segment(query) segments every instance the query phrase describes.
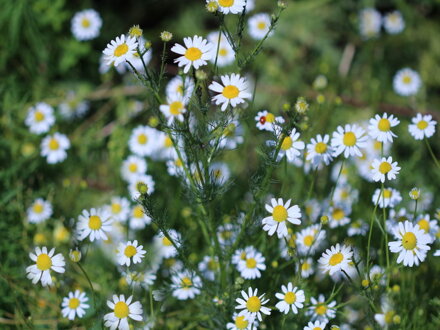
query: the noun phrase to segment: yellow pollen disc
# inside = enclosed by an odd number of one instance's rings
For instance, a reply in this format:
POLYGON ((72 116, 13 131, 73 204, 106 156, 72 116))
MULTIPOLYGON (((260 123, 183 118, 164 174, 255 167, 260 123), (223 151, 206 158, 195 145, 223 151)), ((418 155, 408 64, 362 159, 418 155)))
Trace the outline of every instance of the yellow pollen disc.
POLYGON ((417 123, 417 128, 421 130, 423 130, 427 128, 428 124, 425 120, 422 120, 417 123))
POLYGON ((261 303, 260 299, 256 296, 251 296, 247 301, 246 305, 247 309, 251 312, 257 312, 259 311, 261 307, 261 303))
POLYGON ((93 230, 97 230, 101 228, 102 224, 102 222, 99 216, 93 215, 89 217, 89 228, 93 230))
POLYGON ((183 161, 182 163, 181 159, 177 159, 175 162, 175 165, 178 167, 182 167, 183 165, 183 161))
POLYGON ((345 214, 343 210, 339 208, 338 208, 334 209, 334 210, 332 214, 333 219, 337 221, 339 221, 343 219, 345 215, 345 214))
POLYGON ((405 84, 410 84, 412 80, 412 78, 408 75, 407 75, 402 78, 402 82, 405 84))
POLYGON ((125 43, 122 44, 116 47, 116 49, 114 51, 114 56, 119 57, 125 55, 128 51, 128 45, 125 43))
POLYGON ((224 231, 220 233, 220 236, 225 240, 227 240, 231 238, 232 236, 232 232, 230 231, 224 231))
POLYGON ((49 145, 49 149, 54 150, 58 150, 59 148, 59 144, 57 140, 53 138, 49 141, 48 147, 49 145))
POLYGON ((257 263, 255 259, 254 258, 250 258, 246 260, 246 267, 252 269, 256 268, 257 263))
POLYGON ((244 315, 242 316, 237 316, 235 320, 235 324, 236 328, 241 329, 246 329, 248 326, 248 321, 246 320, 244 315))
POLYGON ((121 205, 117 203, 113 203, 111 207, 112 211, 112 213, 116 214, 120 213, 122 209, 121 205))
POLYGON ((266 122, 270 123, 274 123, 275 121, 275 117, 272 113, 268 113, 266 116, 266 122))
POLYGON ((417 243, 417 239, 414 233, 410 232, 408 232, 404 234, 402 238, 402 243, 403 247, 407 250, 412 250, 416 247, 417 243))
POLYGON ((260 22, 257 24, 257 28, 261 30, 262 30, 266 28, 266 24, 264 22, 260 22))
POLYGON ((381 131, 385 132, 390 130, 391 125, 389 120, 387 119, 383 118, 379 120, 378 125, 378 129, 381 131))
POLYGON ((170 240, 166 237, 163 237, 162 242, 164 246, 172 246, 172 244, 170 240))
POLYGON ((427 234, 430 228, 430 226, 429 221, 428 221, 425 219, 421 219, 418 223, 419 227, 425 231, 427 234))
POLYGON ((318 142, 315 146, 315 152, 319 153, 320 154, 325 153, 327 149, 327 145, 326 144, 322 142, 318 142))
POLYGON ((306 271, 310 269, 311 267, 311 265, 310 264, 306 262, 307 263, 305 263, 301 265, 301 269, 302 271, 306 271))
POLYGON ((284 206, 280 205, 278 205, 273 208, 272 216, 275 221, 280 222, 287 220, 288 214, 287 210, 284 206))
POLYGON ((166 136, 164 140, 164 145, 167 149, 168 148, 172 147, 173 144, 171 138, 168 136, 166 136))
POLYGON ((391 164, 387 162, 382 162, 379 167, 379 172, 383 174, 385 174, 389 172, 392 168, 391 164))
POLYGON ((332 255, 329 261, 329 265, 334 266, 342 262, 344 258, 343 254, 341 252, 335 253, 337 254, 332 255))
POLYGON ((296 296, 294 292, 288 292, 285 294, 284 301, 288 304, 293 304, 296 300, 296 296))
POLYGON ((200 49, 195 47, 191 47, 187 49, 184 56, 188 59, 188 60, 193 61, 200 59, 202 57, 202 53, 200 49))
POLYGON ((320 327, 314 327, 313 330, 322 330, 322 328, 320 327))
POLYGON ((392 191, 388 189, 384 189, 384 197, 387 198, 391 198, 392 194, 392 191))
POLYGON ((136 172, 138 167, 137 168, 137 164, 135 163, 131 163, 128 168, 130 172, 136 172))
POLYGON ((138 218, 142 218, 143 216, 143 211, 141 206, 136 206, 133 210, 132 215, 133 213, 133 217, 138 218))
POLYGON ((285 137, 282 143, 281 148, 283 150, 287 150, 291 148, 293 144, 292 138, 290 136, 286 136, 288 137, 285 137))
POLYGON ((52 265, 52 261, 50 257, 46 254, 42 253, 44 254, 40 254, 37 258, 36 264, 38 269, 42 271, 44 271, 50 269, 52 265))
POLYGON ((37 122, 41 122, 40 121, 44 120, 45 117, 43 113, 39 111, 36 111, 34 114, 34 118, 37 122))
POLYGON ((179 115, 183 109, 184 108, 183 103, 179 101, 174 101, 176 102, 172 102, 169 106, 170 113, 175 116, 179 115))
POLYGON ((115 304, 114 311, 115 316, 120 319, 126 318, 129 314, 129 309, 128 305, 124 302, 123 301, 119 301, 119 302, 115 304))
POLYGON ((234 2, 234 0, 219 0, 218 2, 221 7, 229 7, 233 6, 234 2))
POLYGON ((33 212, 36 213, 42 213, 44 209, 42 204, 38 203, 37 203, 35 204, 34 204, 33 208, 33 212))
POLYGON ((308 235, 304 237, 303 242, 305 246, 309 246, 310 247, 312 245, 314 238, 312 235, 308 235))
POLYGON ((129 245, 125 248, 124 252, 125 256, 129 258, 134 256, 137 252, 137 250, 134 246, 130 245, 129 245))
POLYGON ((182 277, 181 284, 183 288, 188 288, 192 286, 192 282, 190 278, 186 277, 184 277, 183 279, 182 277))
POLYGON ((212 271, 218 269, 218 265, 219 266, 217 262, 213 260, 210 260, 207 265, 208 269, 212 271))
POLYGON ((220 48, 219 51, 219 55, 221 56, 225 56, 229 53, 228 52, 226 48, 220 48))
POLYGON ((232 99, 238 97, 239 93, 239 89, 235 86, 233 85, 229 85, 225 86, 222 92, 222 95, 227 98, 230 99, 232 99))
POLYGON ((68 307, 71 309, 77 309, 80 304, 80 302, 78 298, 71 298, 69 301, 68 307))
POLYGON ((321 315, 325 315, 326 311, 327 311, 327 307, 324 305, 318 305, 315 309, 316 314, 321 315))
POLYGON ((385 315, 385 321, 387 324, 391 324, 393 322, 393 318, 395 313, 394 311, 388 311, 385 315))
POLYGON ((142 134, 138 135, 137 139, 139 144, 146 144, 148 140, 148 138, 145 134, 142 134))
POLYGON ((343 144, 350 147, 355 145, 357 140, 357 139, 354 133, 352 132, 346 132, 343 137, 343 144))
POLYGON ((86 28, 90 27, 91 23, 89 19, 85 18, 83 18, 81 22, 81 26, 85 28, 86 28))

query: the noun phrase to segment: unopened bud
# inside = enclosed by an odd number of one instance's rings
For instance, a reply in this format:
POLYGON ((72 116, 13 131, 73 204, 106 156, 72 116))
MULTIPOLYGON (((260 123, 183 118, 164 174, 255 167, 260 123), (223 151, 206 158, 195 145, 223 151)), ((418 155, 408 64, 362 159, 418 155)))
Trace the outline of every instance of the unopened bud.
POLYGON ((133 25, 129 30, 129 35, 132 37, 138 38, 142 36, 143 32, 143 30, 138 26, 140 25, 133 25))
POLYGON ((173 35, 171 32, 167 31, 162 31, 160 35, 161 40, 164 42, 168 42, 172 39, 173 35))

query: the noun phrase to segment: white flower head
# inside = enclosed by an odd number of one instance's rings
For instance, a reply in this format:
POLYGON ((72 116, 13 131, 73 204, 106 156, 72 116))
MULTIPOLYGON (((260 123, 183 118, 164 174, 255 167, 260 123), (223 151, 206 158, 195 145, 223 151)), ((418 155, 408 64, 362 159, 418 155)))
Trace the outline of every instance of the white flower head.
POLYGON ((314 167, 317 168, 322 164, 329 165, 333 159, 332 155, 333 151, 331 146, 329 142, 330 138, 326 133, 323 137, 319 133, 316 138, 312 138, 310 143, 307 146, 307 154, 306 159, 311 162, 314 167))
POLYGON ((235 61, 235 52, 224 34, 216 31, 217 32, 211 32, 206 38, 215 46, 212 58, 210 60, 213 64, 216 63, 218 67, 224 67, 231 64, 235 61))
POLYGON ((373 181, 377 182, 379 181, 383 183, 386 179, 389 180, 394 180, 399 172, 401 168, 399 167, 397 162, 393 162, 391 155, 387 158, 383 157, 382 159, 376 159, 372 162, 371 167, 371 173, 373 181))
POLYGON ((76 316, 81 319, 86 313, 86 311, 90 306, 86 303, 88 299, 85 293, 75 289, 75 292, 69 292, 67 297, 64 297, 61 305, 62 309, 61 310, 63 317, 67 318, 70 320, 74 320, 76 316))
POLYGON ((421 78, 417 72, 409 68, 405 68, 398 71, 395 75, 393 81, 393 85, 394 91, 398 94, 402 96, 410 96, 416 94, 420 88, 422 84, 421 78))
POLYGON ((269 33, 271 25, 271 19, 269 14, 265 13, 258 13, 260 14, 256 14, 249 18, 248 23, 248 27, 250 36, 254 39, 256 40, 260 40, 262 39, 269 33))
POLYGON ((41 156, 46 157, 48 163, 53 164, 61 162, 66 159, 67 155, 66 150, 70 148, 70 142, 66 135, 57 132, 52 135, 49 135, 44 138, 41 143, 41 156))
POLYGON ((109 43, 108 43, 106 48, 103 52, 104 56, 105 55, 104 59, 107 65, 113 65, 116 67, 120 64, 125 62, 125 61, 129 60, 133 57, 135 52, 138 45, 136 38, 122 34, 122 35, 113 40, 109 43))
POLYGON ((253 247, 246 249, 246 254, 244 259, 240 259, 237 265, 237 269, 240 273, 240 276, 246 279, 253 279, 261 277, 261 272, 267 268, 264 263, 265 259, 261 253, 253 247))
POLYGON ((214 282, 216 273, 220 270, 220 265, 217 257, 212 258, 211 256, 204 256, 203 260, 199 263, 198 267, 199 269, 207 279, 208 279, 214 282))
POLYGON ((318 320, 314 322, 312 321, 308 322, 307 326, 304 327, 304 330, 324 330, 327 324, 327 321, 320 321, 318 320))
POLYGON ((425 138, 429 138, 434 135, 435 131, 435 127, 437 123, 435 120, 433 120, 431 115, 423 115, 419 113, 416 116, 412 118, 412 124, 408 125, 408 129, 413 138, 417 140, 422 140, 425 138))
POLYGON ((143 229, 148 225, 151 223, 151 218, 146 214, 145 214, 143 209, 141 205, 136 205, 131 208, 129 216, 129 225, 130 229, 137 230, 143 229))
POLYGON ((397 34, 401 33, 404 29, 405 27, 405 23, 402 14, 398 11, 396 10, 385 15, 383 24, 385 29, 387 33, 392 34, 397 34))
POLYGON ((158 141, 157 137, 158 131, 155 129, 148 126, 137 126, 132 132, 128 143, 130 151, 137 155, 142 157, 146 156, 150 156, 157 151, 157 142, 158 141))
POLYGON ((217 93, 219 93, 212 98, 212 101, 217 105, 221 105, 221 110, 225 111, 229 105, 234 108, 239 104, 245 103, 245 99, 249 99, 253 96, 248 91, 248 84, 245 78, 242 77, 238 74, 234 73, 230 75, 224 75, 220 77, 222 84, 214 81, 209 85, 209 89, 217 93))
POLYGON ((143 317, 142 318, 143 311, 142 306, 139 301, 132 302, 133 297, 131 296, 126 299, 124 295, 121 294, 119 297, 117 295, 113 295, 113 300, 107 300, 107 306, 114 311, 110 312, 104 316, 104 325, 109 328, 114 329, 128 330, 129 328, 128 319, 130 318, 136 321, 142 321, 143 317))
POLYGON ((196 35, 192 38, 188 37, 184 38, 184 42, 185 46, 176 43, 171 49, 171 51, 180 55, 182 55, 173 61, 178 64, 179 67, 184 67, 184 74, 188 73, 190 68, 193 67, 197 70, 200 67, 206 65, 208 61, 212 58, 213 54, 213 45, 202 37, 196 35))
POLYGON ((171 125, 175 120, 183 122, 184 118, 183 114, 186 112, 186 106, 184 98, 179 92, 174 94, 167 97, 167 104, 160 105, 160 110, 168 120, 168 125, 171 125))
POLYGON ((252 321, 256 318, 261 322, 262 320, 262 313, 270 316, 271 312, 270 308, 264 306, 270 299, 265 299, 264 294, 258 296, 258 289, 253 290, 250 286, 247 293, 243 289, 241 292, 242 298, 237 298, 236 301, 238 305, 234 308, 241 309, 239 315, 245 316, 245 319, 252 321))
MULTIPOLYGON (((226 14, 230 14, 228 13, 235 14, 241 14, 245 6, 245 0, 215 0, 218 4, 218 9, 221 13, 226 14)), ((212 0, 206 0, 207 3, 212 0)))
POLYGON ((112 197, 110 204, 106 206, 107 210, 111 215, 112 219, 116 221, 122 222, 126 222, 130 211, 130 205, 128 199, 127 199, 123 197, 112 197))
POLYGON ((401 122, 392 115, 388 115, 387 113, 384 113, 381 118, 377 113, 374 118, 370 119, 369 123, 368 132, 371 137, 379 142, 388 142, 393 143, 393 138, 398 136, 392 132, 391 128, 396 126, 401 122))
POLYGON ((378 204, 380 208, 393 208, 402 201, 401 193, 397 190, 392 188, 384 188, 383 193, 382 195, 382 189, 376 189, 373 195, 372 200, 373 204, 378 204))
POLYGON ((333 301, 327 304, 324 294, 320 294, 317 299, 312 296, 311 301, 312 306, 309 307, 307 314, 312 316, 312 320, 315 320, 323 322, 328 322, 329 319, 335 318, 336 314, 336 309, 334 308, 336 305, 336 301, 333 301))
POLYGON ((171 79, 168 83, 166 87, 166 94, 167 98, 171 97, 176 93, 180 94, 180 95, 184 96, 185 102, 188 102, 192 95, 194 88, 194 81, 189 77, 185 77, 185 79, 184 79, 180 76, 175 76, 175 77, 171 79))
POLYGON ((33 285, 41 281, 42 286, 50 286, 52 283, 52 279, 50 273, 51 269, 52 270, 58 273, 65 273, 65 261, 63 256, 61 253, 54 255, 56 249, 52 248, 49 252, 46 247, 35 247, 35 254, 33 253, 29 254, 30 259, 36 263, 26 268, 27 278, 32 280, 33 285))
POLYGON ((172 275, 172 280, 173 296, 180 300, 193 299, 197 295, 201 293, 200 289, 202 285, 202 281, 201 281, 200 277, 189 271, 185 270, 173 276, 172 275))
POLYGON ((46 103, 40 102, 35 105, 28 110, 27 116, 25 120, 25 124, 29 127, 30 132, 37 134, 40 134, 48 132, 50 128, 55 122, 54 112, 52 107, 46 103))
POLYGON ((142 245, 138 245, 138 240, 130 241, 126 243, 120 243, 117 250, 118 263, 121 265, 126 265, 128 268, 130 265, 132 261, 133 264, 140 263, 145 256, 146 252, 142 245))
POLYGON ((77 40, 82 41, 94 39, 99 36, 101 25, 102 27, 102 20, 99 14, 96 10, 91 9, 87 9, 76 13, 73 17, 71 21, 71 29, 72 33, 77 40))
POLYGON ((376 9, 372 8, 366 8, 360 11, 360 33, 363 38, 366 39, 374 38, 378 36, 380 32, 382 21, 382 17, 380 13, 376 9))
POLYGON ((330 276, 337 272, 343 271, 347 271, 348 267, 352 260, 353 252, 350 247, 343 245, 341 247, 339 243, 324 252, 318 262, 323 271, 329 273, 330 276))
POLYGON ((281 286, 282 293, 276 293, 275 296, 280 300, 275 307, 285 314, 288 314, 291 309, 294 314, 298 314, 298 309, 304 308, 303 304, 305 300, 304 290, 300 290, 296 287, 293 287, 293 285, 290 281, 287 286, 283 285, 281 286))
POLYGON ((247 320, 244 315, 239 315, 238 313, 234 313, 232 317, 233 322, 228 322, 226 326, 227 329, 232 330, 256 330, 258 325, 258 321, 259 320, 255 319, 252 321, 247 320))
POLYGON ((169 258, 173 257, 177 255, 177 251, 175 247, 172 242, 176 243, 178 247, 180 245, 181 237, 180 233, 173 229, 171 229, 166 232, 170 236, 172 241, 170 239, 161 232, 157 234, 154 239, 155 243, 159 250, 159 254, 163 257, 165 258, 169 258))
POLYGON ((44 221, 50 218, 53 212, 52 206, 50 202, 45 200, 41 198, 37 198, 27 210, 27 218, 30 223, 39 223, 44 221))
POLYGON ((132 179, 132 180, 129 184, 128 189, 132 200, 136 200, 137 199, 141 196, 141 191, 138 189, 146 189, 146 194, 151 195, 155 190, 155 182, 152 177, 151 175, 141 174, 143 175, 139 175, 132 179))
MULTIPOLYGON (((305 143, 300 140, 300 134, 294 127, 290 134, 284 137, 280 147, 278 156, 278 160, 282 159, 285 156, 290 163, 294 163, 298 159, 301 154, 301 150, 305 150, 305 143)), ((279 140, 283 139, 283 135, 281 134, 281 130, 279 126, 274 128, 279 140)), ((277 142, 272 141, 268 141, 268 145, 272 145, 273 146, 277 145, 277 142)))
POLYGON ((333 133, 331 142, 334 152, 333 156, 336 157, 341 154, 343 154, 345 158, 349 158, 351 156, 357 156, 361 157, 362 155, 360 148, 365 148, 366 146, 367 137, 364 133, 366 132, 362 128, 355 124, 351 125, 347 123, 344 127, 338 126, 336 131, 333 133))
POLYGON ((89 211, 87 210, 83 210, 81 215, 79 215, 78 220, 77 228, 78 234, 78 239, 81 241, 88 237, 89 237, 90 241, 99 240, 99 239, 106 240, 108 239, 106 232, 112 231, 112 221, 110 213, 104 209, 97 209, 93 208, 89 211))
POLYGON ((288 234, 286 223, 287 221, 293 224, 297 225, 301 224, 301 212, 300 208, 296 205, 290 206, 291 202, 290 198, 285 204, 282 198, 277 199, 273 198, 271 200, 271 205, 267 204, 265 206, 266 210, 272 215, 267 217, 262 220, 263 228, 264 232, 266 230, 271 237, 276 231, 278 238, 286 237, 288 234))
POLYGON ((259 130, 274 131, 276 126, 276 125, 280 125, 284 123, 286 121, 280 116, 276 116, 266 110, 263 110, 258 112, 256 118, 255 116, 256 123, 257 121, 256 125, 259 130))

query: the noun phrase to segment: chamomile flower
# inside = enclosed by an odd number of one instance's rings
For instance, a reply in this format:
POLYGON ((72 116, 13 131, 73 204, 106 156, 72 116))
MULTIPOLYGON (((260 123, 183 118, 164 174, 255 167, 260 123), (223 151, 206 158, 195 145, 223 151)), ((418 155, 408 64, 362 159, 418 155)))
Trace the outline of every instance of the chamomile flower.
POLYGON ((402 96, 410 96, 416 94, 420 88, 422 84, 419 74, 414 70, 407 68, 405 68, 398 71, 395 75, 393 81, 393 85, 394 91, 398 94, 402 96))
POLYGON ((298 267, 301 273, 301 277, 303 278, 307 278, 313 274, 314 272, 313 262, 312 258, 308 258, 303 260, 300 262, 300 267, 298 267))
POLYGON ((427 252, 431 248, 427 245, 431 243, 431 239, 430 235, 425 233, 424 229, 420 229, 419 225, 413 225, 410 221, 406 221, 403 223, 399 223, 394 229, 394 235, 397 241, 387 243, 392 253, 399 253, 397 260, 397 264, 403 263, 404 266, 414 267, 414 265, 418 266, 420 262, 425 260, 427 252))
POLYGON ((239 315, 238 313, 234 313, 232 318, 233 322, 228 322, 226 326, 227 329, 234 330, 254 330, 257 328, 258 324, 258 320, 254 319, 253 321, 247 320, 244 315, 239 315))
POLYGON ((217 228, 217 236, 220 244, 223 245, 231 245, 235 240, 238 232, 238 228, 236 225, 229 223, 225 223, 227 224, 222 225, 217 228))
POLYGON ((117 251, 118 261, 119 265, 126 265, 128 268, 130 265, 132 261, 133 264, 140 263, 145 256, 146 252, 142 245, 138 245, 138 240, 130 241, 126 243, 120 243, 117 251))
POLYGON ((250 253, 255 250, 255 248, 251 246, 249 246, 244 249, 237 249, 234 253, 231 260, 232 264, 238 265, 240 261, 244 260, 245 262, 247 254, 250 253))
POLYGON ((316 300, 313 296, 311 299, 311 304, 313 305, 309 307, 307 314, 312 316, 312 320, 316 320, 324 322, 328 322, 329 319, 333 319, 336 315, 336 309, 334 308, 336 305, 336 301, 333 301, 327 304, 324 294, 320 294, 316 300))
POLYGON ((238 120, 234 119, 227 126, 224 130, 215 131, 218 134, 222 136, 219 143, 219 148, 232 149, 236 149, 239 144, 243 143, 244 139, 243 136, 244 132, 242 127, 238 120))
POLYGON ((130 328, 128 323, 128 319, 130 318, 136 321, 142 321, 143 317, 142 318, 143 311, 142 306, 139 301, 132 302, 133 296, 129 296, 126 300, 124 295, 121 294, 119 297, 117 295, 113 295, 113 301, 109 300, 107 302, 108 307, 113 310, 111 313, 109 313, 104 316, 104 325, 112 329, 120 329, 127 330, 130 328))
POLYGON ((373 204, 378 204, 380 208, 386 208, 388 207, 393 208, 403 200, 399 191, 392 188, 384 188, 383 192, 383 196, 381 193, 381 189, 376 189, 373 195, 372 200, 373 204))
POLYGON ((52 206, 50 202, 45 200, 41 198, 37 198, 27 210, 27 220, 31 223, 40 223, 50 218, 53 212, 52 206))
POLYGON ((334 192, 333 201, 337 204, 344 204, 350 206, 354 203, 356 203, 358 199, 359 195, 359 191, 351 186, 347 183, 342 183, 344 184, 338 184, 335 189, 334 192))
POLYGON ((307 146, 307 154, 306 159, 310 161, 315 168, 319 167, 322 164, 328 165, 333 159, 332 155, 333 151, 329 143, 330 137, 326 134, 322 137, 319 133, 316 138, 312 138, 310 143, 307 146))
POLYGON ((110 205, 106 206, 107 211, 110 213, 113 220, 121 222, 126 222, 127 219, 130 211, 130 206, 129 202, 126 198, 122 197, 112 197, 110 205))
POLYGON ((211 99, 217 105, 221 105, 221 110, 225 111, 229 105, 234 108, 239 104, 244 103, 245 99, 249 99, 252 97, 251 93, 247 92, 248 88, 248 84, 245 78, 242 77, 238 74, 234 73, 230 75, 224 75, 220 77, 222 84, 214 81, 209 85, 209 89, 220 94, 218 94, 211 99))
POLYGON ((142 287, 146 289, 149 289, 153 284, 157 277, 154 270, 148 270, 150 271, 140 272, 129 272, 125 274, 125 278, 129 286, 137 288, 142 287))
POLYGON ((71 23, 71 29, 72 33, 77 40, 82 41, 94 39, 99 36, 101 25, 102 27, 102 20, 98 12, 92 9, 87 9, 76 13, 73 17, 71 23))
POLYGON ((172 277, 172 286, 171 286, 173 290, 172 295, 179 300, 183 300, 192 299, 197 295, 201 293, 200 289, 202 285, 202 281, 201 281, 200 277, 191 272, 187 270, 185 270, 173 276, 172 277))
POLYGON ((151 218, 147 215, 145 214, 141 205, 136 205, 131 208, 129 215, 129 225, 130 229, 137 230, 144 229, 147 225, 151 223, 151 218))
POLYGON ((175 93, 167 98, 167 104, 160 105, 160 110, 168 120, 168 125, 170 125, 176 120, 181 122, 185 119, 183 115, 186 111, 186 107, 185 103, 184 98, 181 94, 175 93))
POLYGON ((46 247, 35 247, 35 254, 33 253, 29 254, 30 259, 36 263, 26 268, 27 278, 31 280, 34 285, 40 281, 43 287, 52 285, 52 279, 50 273, 51 269, 52 270, 58 273, 65 273, 65 261, 63 256, 61 253, 54 255, 56 249, 52 248, 49 252, 46 247))
POLYGON ((351 236, 359 235, 363 236, 367 233, 369 229, 369 225, 362 220, 360 219, 357 220, 352 222, 349 227, 347 231, 348 236, 353 237, 351 236))
POLYGON ((128 188, 131 198, 134 200, 138 199, 141 195, 140 187, 143 186, 146 190, 146 194, 150 195, 154 192, 155 188, 155 183, 151 175, 142 174, 135 177, 129 184, 128 188))
POLYGON ((412 123, 408 127, 409 132, 413 137, 413 138, 417 140, 421 140, 425 138, 429 138, 434 135, 435 131, 435 127, 437 123, 434 119, 433 121, 431 115, 423 115, 418 112, 417 116, 412 118, 412 123))
MULTIPOLYGON (((304 150, 305 146, 303 141, 299 140, 300 136, 299 131, 298 133, 294 127, 290 134, 284 137, 279 150, 278 159, 279 160, 286 156, 287 160, 292 163, 302 154, 300 150, 304 150)), ((272 141, 268 141, 268 145, 276 146, 278 142, 272 141)), ((283 137, 283 135, 277 133, 280 141, 283 137)), ((279 127, 274 129, 279 132, 279 127)))
POLYGON ((392 115, 388 116, 388 114, 384 113, 381 118, 377 113, 374 118, 370 119, 369 123, 368 131, 370 136, 374 139, 380 142, 388 142, 393 143, 393 137, 398 137, 391 130, 391 128, 396 126, 401 122, 392 115))
POLYGON ((304 290, 300 290, 299 291, 297 287, 293 287, 293 285, 290 281, 287 286, 283 285, 281 286, 282 293, 276 293, 275 296, 280 300, 275 307, 285 314, 288 314, 291 309, 294 314, 298 314, 298 309, 304 308, 303 304, 305 300, 304 290))
POLYGON ((241 273, 240 276, 246 279, 253 279, 261 277, 261 272, 267 268, 264 263, 265 259, 261 253, 253 248, 246 251, 246 255, 244 260, 242 259, 238 262, 237 267, 238 271, 241 273))
POLYGON ((376 159, 372 162, 371 167, 371 173, 373 181, 378 182, 385 182, 385 180, 394 180, 399 172, 401 168, 399 167, 397 162, 393 162, 391 155, 387 158, 382 156, 382 159, 376 159))
POLYGON ((329 224, 330 228, 334 228, 348 224, 350 221, 349 215, 351 214, 351 208, 349 204, 343 203, 337 203, 329 208, 328 213, 326 213, 329 219, 329 224))
POLYGON ((326 321, 322 322, 318 320, 319 321, 312 322, 311 320, 304 328, 304 330, 324 330, 327 324, 327 322, 326 321))
POLYGON ((123 179, 129 182, 130 182, 136 178, 140 175, 145 174, 145 173, 147 169, 147 164, 145 160, 145 159, 135 155, 130 155, 128 158, 123 161, 121 169, 121 175, 123 179))
POLYGON ((381 284, 381 285, 385 284, 386 277, 385 272, 380 266, 376 265, 374 265, 370 270, 369 277, 373 283, 377 284, 381 284))
POLYGON ((81 319, 86 313, 86 311, 89 307, 88 303, 87 305, 88 298, 85 293, 75 289, 75 292, 69 292, 67 297, 64 297, 61 305, 62 309, 61 311, 64 318, 68 318, 70 320, 74 320, 76 316, 81 319))
POLYGON ((109 43, 108 42, 106 49, 102 52, 105 56, 104 58, 105 62, 109 65, 113 65, 116 67, 120 64, 125 62, 133 57, 135 52, 138 45, 136 38, 122 34, 122 35, 113 40, 109 43))
MULTIPOLYGON (((154 238, 155 244, 159 250, 160 255, 165 258, 169 258, 173 257, 177 255, 177 251, 172 242, 161 232, 154 238)), ((173 242, 177 244, 178 247, 180 245, 181 237, 180 233, 179 233, 173 229, 169 229, 167 233, 171 238, 173 242)))
POLYGON ((213 63, 217 63, 217 67, 223 67, 233 63, 235 59, 235 53, 224 34, 219 32, 211 32, 207 37, 208 41, 214 45, 214 54, 210 61, 213 63))
POLYGON ((249 18, 248 23, 248 27, 250 36, 254 39, 256 40, 260 40, 262 39, 269 33, 271 25, 271 19, 269 14, 265 13, 258 13, 260 14, 256 14, 249 18))
POLYGON ((46 157, 48 164, 55 164, 63 161, 67 156, 66 150, 70 148, 70 142, 66 135, 57 132, 52 135, 47 136, 42 140, 41 145, 41 156, 46 157))
POLYGON ((383 24, 385 29, 387 33, 392 34, 397 34, 401 32, 402 32, 405 27, 405 23, 401 13, 397 10, 392 12, 385 15, 383 24))
POLYGON ((209 256, 205 256, 198 266, 199 269, 208 280, 214 281, 216 272, 218 272, 220 268, 220 265, 217 257, 213 258, 209 256))
MULTIPOLYGON (((230 14, 228 13, 235 14, 241 14, 245 6, 245 0, 216 0, 218 4, 218 9, 221 13, 226 14, 230 14)), ((211 0, 207 0, 208 3, 211 0)))
POLYGON ((270 308, 264 306, 270 299, 265 299, 264 294, 258 296, 258 289, 253 290, 250 286, 247 293, 243 289, 241 292, 242 298, 237 298, 236 301, 238 304, 234 309, 240 309, 239 316, 245 316, 245 319, 252 321, 256 318, 261 322, 262 320, 262 313, 270 316, 271 312, 270 308))
POLYGON ((256 118, 255 116, 256 123, 257 121, 256 125, 259 130, 274 131, 275 129, 275 125, 279 125, 284 123, 285 122, 283 118, 284 117, 278 116, 276 117, 275 115, 265 110, 262 111, 258 112, 256 118))
POLYGON ((410 221, 412 220, 412 216, 409 213, 405 208, 401 208, 398 212, 396 209, 391 209, 389 214, 389 218, 386 222, 386 228, 389 233, 393 234, 393 231, 396 226, 401 222, 410 221))
POLYGON ((103 209, 97 209, 93 208, 89 211, 87 210, 83 210, 81 215, 79 215, 77 228, 78 234, 78 239, 81 241, 88 237, 92 243, 95 239, 97 240, 101 239, 106 241, 108 238, 105 232, 108 232, 112 230, 112 220, 110 214, 107 210, 103 209))
POLYGON ((430 234, 432 238, 432 241, 436 240, 435 239, 435 234, 439 231, 439 227, 436 219, 431 220, 429 214, 422 214, 417 217, 416 222, 420 229, 422 229, 426 234, 430 234))
POLYGON ((183 39, 185 46, 176 43, 171 49, 172 52, 182 55, 173 61, 180 67, 184 67, 184 74, 188 73, 190 68, 193 67, 197 70, 200 67, 206 65, 208 61, 212 58, 213 54, 213 45, 202 37, 195 35, 193 38, 187 37, 183 39))
POLYGON ((380 13, 376 9, 372 8, 366 8, 360 11, 360 33, 363 38, 368 39, 376 37, 379 35, 382 22, 382 17, 380 13))
POLYGON ((210 165, 209 170, 212 183, 219 185, 223 185, 229 180, 230 176, 230 172, 229 168, 227 164, 223 162, 215 162, 210 165))
POLYGON ((156 152, 157 146, 156 144, 157 140, 157 130, 147 126, 137 126, 132 132, 128 143, 130 151, 137 155, 142 157, 145 156, 150 156, 156 152))
POLYGON ((180 76, 176 76, 169 81, 166 87, 166 94, 167 98, 171 97, 176 93, 177 93, 183 96, 186 102, 191 98, 194 88, 194 81, 189 77, 185 77, 185 79, 184 79, 180 76))
POLYGON ((337 127, 337 131, 333 132, 331 143, 334 151, 333 156, 336 157, 341 154, 343 154, 345 158, 349 158, 351 156, 357 156, 361 157, 362 155, 360 148, 365 148, 366 146, 367 137, 364 130, 356 124, 351 125, 347 123, 344 127, 340 126, 337 127))
POLYGON ((319 248, 321 244, 324 240, 326 236, 326 232, 324 230, 320 230, 320 225, 314 225, 301 230, 296 237, 296 241, 298 252, 301 256, 309 255, 313 255, 318 248, 319 248))
POLYGON ((337 272, 346 271, 349 265, 352 260, 353 252, 350 247, 343 245, 341 247, 339 243, 324 252, 318 262, 323 271, 332 275, 337 272))
POLYGON ((152 49, 150 48, 146 49, 144 46, 150 42, 146 41, 142 36, 138 41, 139 48, 140 54, 136 48, 136 51, 130 56, 128 56, 126 61, 124 64, 127 69, 133 72, 133 67, 136 71, 140 72, 144 72, 145 70, 144 64, 147 67, 150 62, 153 54, 152 53, 152 49), (143 54, 142 56, 141 58, 141 54, 143 54))
POLYGON ((267 204, 265 206, 266 210, 271 213, 271 216, 267 217, 262 220, 263 228, 264 232, 266 230, 271 237, 276 231, 278 238, 286 237, 288 233, 286 223, 286 221, 297 225, 301 224, 301 212, 300 208, 296 205, 290 206, 291 200, 289 199, 285 204, 282 198, 277 199, 273 198, 271 200, 271 205, 267 204))
POLYGON ((48 132, 50 128, 55 122, 54 112, 52 107, 46 103, 40 102, 34 106, 29 109, 24 123, 28 126, 31 133, 40 134, 48 132))

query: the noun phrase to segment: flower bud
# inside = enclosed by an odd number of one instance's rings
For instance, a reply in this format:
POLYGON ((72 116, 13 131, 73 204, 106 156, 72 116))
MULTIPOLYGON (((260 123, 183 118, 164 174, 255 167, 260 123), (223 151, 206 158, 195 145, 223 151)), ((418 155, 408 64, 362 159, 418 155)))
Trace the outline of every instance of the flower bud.
POLYGON ((80 261, 82 257, 81 251, 77 248, 74 250, 71 249, 69 253, 69 257, 71 261, 76 263, 80 261))
POLYGON ((164 42, 168 42, 173 38, 173 34, 171 32, 167 31, 162 31, 160 35, 161 40, 164 42))
POLYGON ((131 37, 138 38, 142 36, 143 32, 143 30, 138 26, 140 25, 133 25, 129 30, 129 34, 131 37))

